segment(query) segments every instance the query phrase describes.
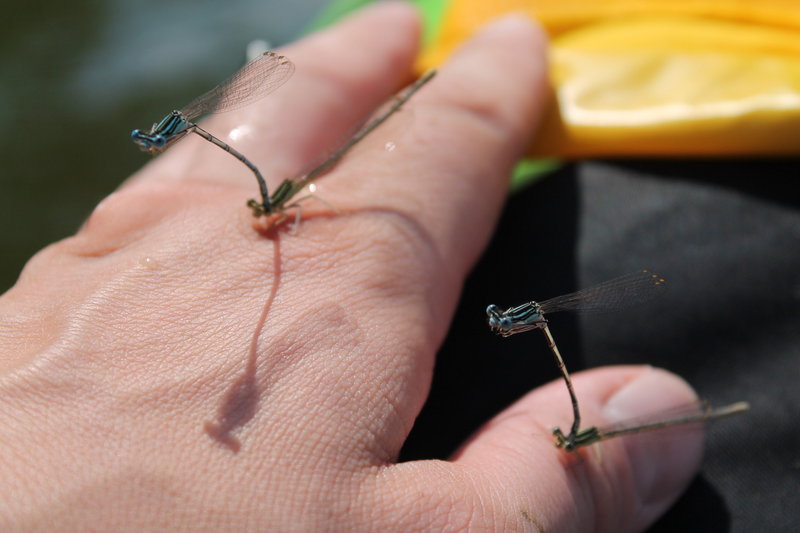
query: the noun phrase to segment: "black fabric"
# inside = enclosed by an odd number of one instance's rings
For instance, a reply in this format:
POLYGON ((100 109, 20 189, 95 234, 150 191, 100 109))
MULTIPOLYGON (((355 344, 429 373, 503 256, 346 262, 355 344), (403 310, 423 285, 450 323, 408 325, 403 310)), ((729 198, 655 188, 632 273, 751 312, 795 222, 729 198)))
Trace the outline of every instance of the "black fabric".
POLYGON ((438 358, 431 394, 400 459, 445 458, 477 427, 532 388, 559 376, 540 334, 523 334, 505 339, 492 335, 485 323, 485 307, 490 303, 506 306, 565 293, 643 268, 653 269, 668 280, 667 295, 633 313, 558 314, 548 318, 570 371, 618 363, 646 363, 668 369, 684 377, 702 396, 719 405, 741 400, 751 402, 750 413, 708 426, 704 467, 682 498, 650 531, 693 531, 800 531, 800 430, 797 419, 800 409, 800 200, 797 191, 800 160, 690 161, 654 160, 586 162, 566 166, 511 198, 490 246, 467 282, 452 327, 438 358))

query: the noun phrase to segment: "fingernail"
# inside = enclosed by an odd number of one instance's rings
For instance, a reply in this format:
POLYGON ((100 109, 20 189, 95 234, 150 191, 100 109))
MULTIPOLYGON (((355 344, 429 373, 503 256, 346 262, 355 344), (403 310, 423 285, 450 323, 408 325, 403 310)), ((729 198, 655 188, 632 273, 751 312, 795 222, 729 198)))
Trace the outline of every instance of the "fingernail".
MULTIPOLYGON (((681 428, 669 428, 641 439, 646 433, 624 437, 624 445, 627 453, 638 501, 645 504, 669 503, 680 493, 698 469, 702 456, 702 431, 686 431, 677 436, 673 432, 681 428)), ((603 409, 603 415, 610 424, 623 424, 633 419, 641 419, 670 407, 687 404, 697 401, 697 397, 693 390, 684 380, 664 370, 648 367, 643 373, 617 391, 606 403, 603 409)))

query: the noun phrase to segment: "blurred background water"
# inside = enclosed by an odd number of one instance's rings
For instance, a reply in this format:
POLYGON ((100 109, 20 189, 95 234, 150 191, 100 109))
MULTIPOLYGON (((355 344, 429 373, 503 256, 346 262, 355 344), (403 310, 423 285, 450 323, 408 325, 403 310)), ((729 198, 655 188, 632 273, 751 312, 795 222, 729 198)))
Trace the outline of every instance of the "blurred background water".
POLYGON ((147 127, 169 110, 179 108, 235 71, 245 60, 245 48, 251 40, 264 39, 274 48, 297 38, 326 5, 328 0, 281 2, 276 0, 190 1, 75 0, 70 2, 44 1, 4 3, 0 32, 0 241, 3 251, 0 266, 0 294, 14 284, 25 262, 40 248, 74 233, 98 202, 150 159, 130 142, 130 129, 147 127))

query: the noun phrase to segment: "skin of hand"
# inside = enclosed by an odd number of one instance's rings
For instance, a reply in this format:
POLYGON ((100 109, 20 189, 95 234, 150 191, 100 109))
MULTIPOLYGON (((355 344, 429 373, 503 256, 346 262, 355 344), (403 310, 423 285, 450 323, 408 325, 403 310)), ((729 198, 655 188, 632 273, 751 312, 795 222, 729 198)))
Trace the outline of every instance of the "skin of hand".
MULTIPOLYGON (((77 234, 36 254, 0 303, 0 531, 153 531, 641 531, 676 499, 700 465, 702 435, 673 439, 612 439, 573 455, 554 448, 548 432, 555 419, 569 426, 570 404, 560 381, 534 390, 484 426, 449 459, 397 463, 396 457, 426 398, 436 352, 448 328, 464 278, 487 243, 506 194, 508 174, 536 129, 547 95, 545 37, 531 22, 512 15, 490 24, 463 47, 405 107, 349 153, 333 171, 319 180, 317 193, 341 212, 311 200, 296 235, 253 218, 243 203, 257 191, 250 172, 227 154, 192 135, 153 161, 100 204, 77 234)), ((272 187, 316 159, 411 78, 420 25, 411 6, 382 2, 280 51, 297 65, 295 76, 270 96, 245 109, 215 116, 204 125, 257 163, 272 187)), ((574 376, 585 419, 600 424, 696 398, 686 383, 663 371, 647 367, 610 367, 574 376)))

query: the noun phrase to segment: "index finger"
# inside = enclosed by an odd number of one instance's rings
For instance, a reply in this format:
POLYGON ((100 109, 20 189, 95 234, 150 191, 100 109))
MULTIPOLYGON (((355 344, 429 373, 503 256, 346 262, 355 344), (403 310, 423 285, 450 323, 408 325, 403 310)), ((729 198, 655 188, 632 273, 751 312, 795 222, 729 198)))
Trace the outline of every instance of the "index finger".
POLYGON ((412 219, 423 228, 437 248, 436 255, 448 258, 448 263, 462 266, 459 270, 462 275, 485 245, 507 191, 507 184, 513 166, 522 154, 540 119, 547 92, 544 34, 523 17, 509 16, 497 22, 468 42, 464 48, 439 69, 437 76, 376 132, 362 142, 324 183, 325 199, 341 209, 384 209, 412 219))

